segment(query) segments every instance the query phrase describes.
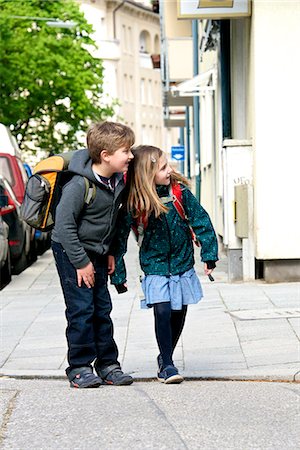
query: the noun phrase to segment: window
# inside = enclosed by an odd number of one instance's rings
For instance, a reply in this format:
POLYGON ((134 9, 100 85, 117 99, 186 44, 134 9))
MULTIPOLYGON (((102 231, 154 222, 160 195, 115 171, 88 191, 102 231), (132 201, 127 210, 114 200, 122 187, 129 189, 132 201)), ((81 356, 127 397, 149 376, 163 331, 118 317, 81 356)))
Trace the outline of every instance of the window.
POLYGON ((0 157, 0 172, 8 181, 11 185, 12 186, 14 186, 14 179, 12 174, 10 165, 7 158, 5 157, 0 157))
POLYGON ((140 33, 139 44, 139 49, 140 53, 150 53, 150 36, 149 32, 145 31, 143 31, 140 33))
POLYGON ((26 183, 28 179, 25 169, 22 163, 18 158, 17 161, 21 174, 24 184, 26 184, 26 183))
POLYGON ((156 80, 154 83, 154 102, 155 106, 159 106, 160 105, 159 98, 160 86, 156 80))
POLYGON ((127 52, 128 48, 127 34, 127 30, 125 25, 123 23, 122 28, 122 43, 124 51, 125 52, 127 52))
POLYGON ((129 100, 130 102, 134 102, 134 88, 133 77, 131 74, 129 77, 129 95, 128 93, 129 100))
POLYGON ((132 54, 133 47, 132 44, 133 40, 132 42, 132 28, 130 27, 128 27, 127 32, 127 36, 129 44, 128 52, 131 54, 132 54))
POLYGON ((127 101, 129 100, 128 83, 128 79, 127 74, 124 74, 123 85, 123 92, 124 100, 127 101))
POLYGON ((160 52, 160 43, 159 36, 157 35, 155 35, 154 42, 154 54, 159 54, 160 52))
POLYGON ((145 86, 145 79, 142 78, 140 84, 140 89, 141 103, 144 104, 146 103, 145 86))
POLYGON ((143 144, 147 144, 148 142, 148 136, 147 132, 146 125, 142 125, 141 136, 141 143, 143 144))
POLYGON ((149 79, 148 82, 148 102, 150 106, 153 106, 154 105, 153 96, 153 91, 152 80, 149 79))

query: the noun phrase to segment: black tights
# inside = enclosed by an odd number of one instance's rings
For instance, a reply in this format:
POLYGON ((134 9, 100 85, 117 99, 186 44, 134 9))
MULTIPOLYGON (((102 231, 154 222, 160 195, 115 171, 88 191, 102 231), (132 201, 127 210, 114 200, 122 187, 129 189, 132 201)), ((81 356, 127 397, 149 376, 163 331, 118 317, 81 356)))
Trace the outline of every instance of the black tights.
POLYGON ((173 353, 183 329, 187 311, 187 306, 183 305, 182 310, 171 310, 171 304, 167 302, 154 304, 155 332, 158 345, 163 362, 164 367, 168 365, 173 365, 173 361, 172 359, 173 353))

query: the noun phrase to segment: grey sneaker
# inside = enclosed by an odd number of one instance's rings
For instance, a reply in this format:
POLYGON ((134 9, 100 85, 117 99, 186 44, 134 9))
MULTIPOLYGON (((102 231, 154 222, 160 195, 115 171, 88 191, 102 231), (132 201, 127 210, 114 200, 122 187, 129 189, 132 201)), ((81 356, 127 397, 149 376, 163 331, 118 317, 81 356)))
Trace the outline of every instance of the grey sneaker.
POLYGON ((125 385, 129 385, 133 383, 133 379, 129 374, 123 373, 123 372, 120 367, 116 366, 117 365, 113 365, 105 368, 101 370, 96 367, 96 371, 98 375, 102 378, 103 382, 103 384, 120 386, 125 385))
POLYGON ((79 367, 81 368, 76 368, 72 370, 68 373, 68 378, 70 382, 70 386, 73 388, 98 388, 102 383, 102 382, 101 378, 95 375, 91 367, 79 367))

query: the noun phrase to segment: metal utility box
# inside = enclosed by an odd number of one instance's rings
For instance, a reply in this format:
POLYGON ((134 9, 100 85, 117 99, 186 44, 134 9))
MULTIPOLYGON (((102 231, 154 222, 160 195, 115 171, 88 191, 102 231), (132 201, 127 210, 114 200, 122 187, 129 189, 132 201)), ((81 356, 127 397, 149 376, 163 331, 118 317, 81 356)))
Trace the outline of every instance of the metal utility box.
POLYGON ((245 266, 251 264, 251 271, 253 266, 252 245, 252 241, 248 236, 250 233, 250 219, 249 214, 253 214, 251 205, 247 199, 248 194, 247 189, 247 185, 252 189, 253 179, 252 143, 248 140, 231 140, 227 139, 223 142, 222 157, 223 193, 222 197, 223 211, 223 229, 221 235, 223 239, 223 244, 226 250, 228 259, 228 273, 229 281, 236 281, 244 279, 251 279, 250 269, 245 266))
POLYGON ((230 139, 224 141, 223 145, 222 156, 223 188, 223 212, 224 216, 223 220, 224 226, 223 233, 220 234, 223 236, 223 244, 229 249, 242 249, 242 242, 236 233, 235 212, 235 186, 242 185, 252 184, 253 171, 252 150, 251 141, 228 140, 230 139))
POLYGON ((248 208, 249 202, 249 184, 242 184, 234 186, 235 196, 235 233, 237 237, 242 238, 249 238, 249 206, 248 208))

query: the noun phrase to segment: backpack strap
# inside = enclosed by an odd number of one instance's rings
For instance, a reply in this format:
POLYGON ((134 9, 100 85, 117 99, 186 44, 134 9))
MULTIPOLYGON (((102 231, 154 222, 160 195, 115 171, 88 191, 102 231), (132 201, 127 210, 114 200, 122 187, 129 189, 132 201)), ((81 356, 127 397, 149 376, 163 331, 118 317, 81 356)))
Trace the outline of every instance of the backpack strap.
MULTIPOLYGON (((179 184, 173 184, 175 185, 170 185, 169 190, 169 196, 160 197, 160 201, 164 204, 166 204, 172 201, 177 211, 182 219, 185 220, 186 218, 184 210, 182 203, 182 192, 179 184)), ((144 236, 144 232, 148 225, 148 221, 145 217, 145 215, 141 215, 138 219, 135 224, 131 227, 136 237, 137 241, 139 247, 141 247, 143 240, 144 236)))
POLYGON ((96 188, 95 184, 85 177, 83 177, 85 182, 85 196, 84 198, 85 204, 89 205, 95 198, 96 194, 96 188))
POLYGON ((182 191, 180 185, 176 183, 175 185, 175 183, 171 186, 169 187, 169 191, 171 195, 172 193, 172 198, 174 206, 182 219, 187 220, 187 216, 186 216, 182 201, 182 191))
MULTIPOLYGON (((174 206, 180 217, 188 223, 193 242, 198 246, 200 245, 192 228, 189 224, 187 215, 186 215, 182 201, 182 192, 180 184, 176 183, 169 186, 169 196, 162 197, 160 198, 161 202, 165 204, 172 201, 174 206)), ((143 240, 145 228, 146 230, 149 221, 145 219, 145 216, 141 216, 138 220, 136 226, 133 224, 132 229, 137 239, 138 246, 141 247, 143 240)))
POLYGON ((147 221, 144 215, 140 217, 139 217, 134 224, 132 224, 131 228, 134 233, 137 240, 138 246, 141 247, 143 241, 144 235, 144 231, 147 227, 148 223, 148 219, 147 221))
POLYGON ((137 229, 137 242, 139 247, 141 247, 143 241, 144 235, 145 225, 143 221, 143 218, 141 218, 138 224, 137 229))
POLYGON ((173 204, 181 218, 187 222, 188 223, 193 242, 194 242, 196 246, 200 247, 200 244, 196 236, 194 231, 190 225, 189 222, 187 215, 186 215, 182 201, 182 191, 180 185, 181 184, 175 183, 168 189, 172 192, 173 200, 173 204))

